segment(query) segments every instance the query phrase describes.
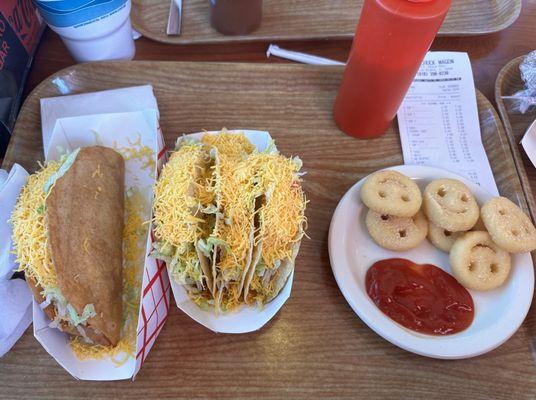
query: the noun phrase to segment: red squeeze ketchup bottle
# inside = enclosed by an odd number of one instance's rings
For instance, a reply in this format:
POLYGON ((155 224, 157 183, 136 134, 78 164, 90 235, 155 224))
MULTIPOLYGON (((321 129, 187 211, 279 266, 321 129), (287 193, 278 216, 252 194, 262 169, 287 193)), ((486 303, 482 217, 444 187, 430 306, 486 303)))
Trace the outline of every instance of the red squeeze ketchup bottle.
POLYGON ((339 128, 349 135, 359 138, 373 138, 382 135, 387 129, 394 118, 420 66, 422 61, 443 21, 451 4, 451 0, 365 0, 352 47, 334 107, 334 119, 339 128))

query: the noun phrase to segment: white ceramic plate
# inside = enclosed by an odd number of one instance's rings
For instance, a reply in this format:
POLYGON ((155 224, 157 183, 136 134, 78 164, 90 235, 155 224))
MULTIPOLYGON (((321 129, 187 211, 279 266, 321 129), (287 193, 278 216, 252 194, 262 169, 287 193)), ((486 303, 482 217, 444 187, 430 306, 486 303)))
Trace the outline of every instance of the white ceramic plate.
MULTIPOLYGON (((360 199, 359 192, 363 179, 350 189, 341 200, 332 218, 329 235, 329 250, 332 269, 339 287, 349 304, 359 317, 372 329, 386 340, 408 351, 425 356, 444 359, 457 359, 477 356, 498 347, 513 335, 522 323, 530 307, 534 288, 534 275, 532 259, 529 253, 512 255, 512 271, 506 282, 499 288, 486 292, 470 291, 475 305, 475 317, 471 326, 463 332, 445 336, 433 336, 416 333, 401 326, 382 313, 371 300, 366 292, 365 281, 366 272, 371 265, 379 260, 396 257, 405 258, 417 263, 426 263, 436 265, 449 273, 451 272, 447 254, 438 250, 426 241, 414 249, 404 252, 394 252, 380 247, 370 238, 365 225, 366 208, 360 199)), ((493 197, 479 186, 453 173, 437 168, 421 166, 396 166, 388 169, 396 170, 415 180, 422 190, 432 180, 442 178, 453 178, 462 181, 470 188, 480 205, 493 197)))

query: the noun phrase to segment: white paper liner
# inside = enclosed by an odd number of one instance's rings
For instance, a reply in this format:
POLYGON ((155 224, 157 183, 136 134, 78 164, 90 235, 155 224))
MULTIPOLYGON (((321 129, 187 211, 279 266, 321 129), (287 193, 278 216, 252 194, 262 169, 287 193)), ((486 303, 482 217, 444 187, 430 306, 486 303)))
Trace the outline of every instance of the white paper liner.
MULTIPOLYGON (((153 153, 153 167, 143 168, 141 160, 134 158, 125 161, 125 188, 135 187, 139 189, 145 202, 143 220, 148 222, 151 218, 153 188, 157 172, 157 166, 161 165, 164 145, 158 123, 158 113, 155 108, 142 111, 89 115, 57 119, 49 144, 45 151, 46 160, 57 160, 63 154, 74 150, 79 147, 98 145, 119 149, 131 147, 134 141, 151 149, 153 153)), ((135 357, 129 358, 127 362, 119 366, 109 359, 80 361, 74 354, 69 344, 68 336, 57 329, 48 327, 50 321, 35 301, 33 309, 34 335, 50 355, 75 378, 86 380, 116 380, 132 378, 136 375, 150 350, 168 315, 169 303, 169 281, 163 272, 164 266, 148 256, 151 246, 150 228, 148 229, 144 261, 139 316, 137 328, 137 339, 135 357)))
MULTIPOLYGON (((197 322, 209 329, 215 332, 224 333, 245 333, 257 330, 264 326, 280 309, 290 296, 294 273, 292 272, 283 288, 276 298, 261 308, 242 306, 235 310, 225 313, 216 314, 213 310, 203 310, 190 298, 184 286, 174 281, 168 269, 168 274, 176 304, 184 312, 197 322)), ((242 132, 259 151, 264 151, 272 142, 272 138, 268 132, 249 130, 232 130, 231 133, 242 132)), ((187 138, 199 139, 206 134, 215 134, 220 132, 218 131, 196 133, 183 136, 187 138)))

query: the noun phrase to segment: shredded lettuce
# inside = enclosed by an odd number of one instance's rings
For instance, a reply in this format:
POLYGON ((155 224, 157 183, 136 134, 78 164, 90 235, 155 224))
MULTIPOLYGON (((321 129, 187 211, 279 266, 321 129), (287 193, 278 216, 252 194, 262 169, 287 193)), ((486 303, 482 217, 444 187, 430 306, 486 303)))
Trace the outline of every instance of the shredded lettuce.
POLYGON ((216 205, 214 204, 210 204, 205 207, 204 207, 199 210, 205 214, 216 214, 218 213, 218 209, 216 205))
POLYGON ((218 157, 218 153, 217 148, 213 147, 209 149, 209 155, 212 160, 216 160, 218 157))
POLYGON ((59 327, 61 321, 65 321, 74 327, 86 324, 89 318, 96 316, 96 313, 93 304, 87 304, 83 310, 82 315, 78 314, 73 306, 69 303, 67 301, 61 292, 59 288, 50 288, 43 291, 43 296, 45 297, 46 301, 52 303, 56 308, 56 319, 49 325, 52 327, 59 327))
POLYGON ((161 254, 166 257, 172 257, 175 252, 174 246, 168 243, 167 243, 158 242, 154 243, 154 248, 157 253, 161 254))
POLYGON ((177 258, 191 250, 193 247, 191 244, 187 243, 182 244, 178 247, 166 242, 155 242, 153 245, 153 249, 152 253, 154 257, 163 260, 167 262, 173 258, 177 258))
POLYGON ((234 281, 239 280, 242 275, 243 271, 243 269, 241 265, 235 265, 229 268, 226 268, 221 271, 222 277, 225 282, 230 281, 234 281))
POLYGON ((261 258, 255 267, 255 272, 257 276, 262 277, 264 274, 267 268, 267 267, 263 259, 261 258))
POLYGON ((225 249, 225 251, 229 252, 231 251, 230 246, 227 242, 222 239, 217 238, 212 236, 204 240, 205 239, 200 239, 197 244, 198 247, 205 256, 212 259, 214 246, 219 246, 225 249))
POLYGON ((208 258, 210 258, 212 255, 212 247, 210 247, 204 239, 200 239, 197 243, 197 248, 208 258))
POLYGON ((151 254, 155 258, 165 261, 175 281, 182 284, 196 284, 202 282, 203 277, 200 263, 194 248, 192 244, 186 244, 180 248, 176 248, 176 247, 167 243, 155 242, 151 254))
MULTIPOLYGON (((175 281, 181 284, 191 284, 202 285, 204 277, 200 261, 197 255, 196 250, 190 242, 180 248, 161 242, 156 242, 153 246, 152 256, 158 259, 165 261, 175 281)), ((230 247, 225 241, 212 237, 205 239, 200 239, 197 243, 197 248, 208 258, 212 258, 213 254, 214 246, 219 246, 230 252, 230 247)))
POLYGON ((63 157, 60 161, 62 164, 58 170, 47 180, 43 188, 46 195, 47 195, 58 179, 62 177, 67 172, 74 162, 81 148, 78 148, 72 152, 68 155, 63 157))
POLYGON ((278 153, 278 152, 275 146, 275 141, 272 139, 270 139, 270 140, 267 147, 260 153, 263 154, 267 154, 278 153))
POLYGON ((203 298, 202 298, 198 300, 197 305, 204 311, 209 311, 211 306, 209 304, 207 300, 203 298))
POLYGON ((303 161, 299 158, 301 157, 296 156, 292 158, 292 163, 297 167, 295 168, 299 171, 303 166, 303 161))
POLYGON ((201 146, 202 144, 198 140, 186 137, 187 136, 182 136, 178 138, 175 145, 175 151, 178 151, 182 146, 191 145, 197 145, 201 146))
POLYGON ((55 303, 55 304, 58 309, 58 314, 65 314, 65 312, 59 312, 61 311, 65 311, 66 309, 67 302, 65 298, 62 294, 59 288, 48 288, 43 291, 42 294, 45 298, 47 302, 51 303, 55 303))
POLYGON ((70 323, 75 326, 81 325, 85 325, 88 319, 97 315, 93 304, 87 304, 83 310, 82 315, 79 315, 71 304, 67 304, 67 310, 69 314, 70 323))
POLYGON ((271 268, 268 267, 264 260, 264 259, 261 258, 255 267, 255 273, 257 276, 262 278, 266 274, 267 270, 272 271, 271 273, 275 272, 281 266, 282 262, 281 260, 276 260, 271 268))
POLYGON ((192 284, 196 283, 201 282, 203 277, 200 263, 197 257, 192 257, 184 259, 174 258, 169 265, 170 270, 173 277, 178 283, 183 284, 192 284))

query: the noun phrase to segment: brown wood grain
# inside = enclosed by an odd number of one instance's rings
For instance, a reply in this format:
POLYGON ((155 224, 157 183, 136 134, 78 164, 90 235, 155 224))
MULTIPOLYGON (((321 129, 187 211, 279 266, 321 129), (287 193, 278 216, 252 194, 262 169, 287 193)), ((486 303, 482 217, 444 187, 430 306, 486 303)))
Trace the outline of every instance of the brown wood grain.
MULTIPOLYGON (((0 398, 68 399, 72 398, 115 399, 180 398, 278 399, 282 398, 467 399, 532 399, 536 390, 536 370, 530 344, 536 335, 534 307, 518 332, 502 346, 488 354, 467 360, 449 361, 434 360, 410 354, 388 343, 363 324, 347 304, 336 284, 330 268, 327 246, 328 228, 333 211, 344 192, 360 178, 376 169, 403 163, 396 125, 378 139, 362 141, 346 136, 337 129, 331 118, 331 109, 342 71, 341 67, 319 67, 292 65, 133 62, 78 65, 57 74, 78 92, 92 91, 148 83, 153 84, 161 113, 161 125, 168 145, 172 145, 179 134, 207 129, 246 127, 270 131, 285 155, 299 154, 307 171, 304 188, 310 200, 308 211, 310 239, 304 240, 297 262, 292 296, 274 319, 258 332, 240 335, 215 334, 193 321, 172 304, 169 319, 135 382, 92 383, 73 380, 38 344, 29 331, 0 362, 0 398)), ((491 104, 478 92, 479 114, 484 144, 501 193, 524 205, 523 194, 503 127, 491 104)), ((57 87, 48 79, 36 88, 24 104, 4 164, 6 168, 16 161, 33 171, 42 157, 40 131, 39 98, 58 95, 57 87)))
MULTIPOLYGON (((133 0, 132 17, 133 26, 145 36, 157 41, 176 44, 207 43, 239 41, 352 38, 362 5, 364 0, 279 0, 264 0, 262 27, 250 34, 239 36, 225 36, 220 34, 210 26, 209 15, 209 0, 183 0, 183 21, 181 36, 166 36, 167 19, 169 11, 169 0, 133 0)), ((511 25, 519 15, 521 8, 521 0, 453 0, 452 6, 440 31, 440 35, 480 35, 499 31, 511 25)))
MULTIPOLYGON (((536 0, 522 0, 522 11, 518 19, 509 27, 497 33, 475 37, 437 37, 432 46, 432 50, 460 51, 468 52, 472 63, 476 87, 489 99, 494 103, 494 87, 497 74, 502 67, 512 59, 532 51, 536 42, 536 0)), ((290 62, 273 57, 267 60, 266 56, 267 42, 214 44, 210 45, 189 45, 175 46, 157 42, 144 38, 136 40, 136 60, 187 61, 227 61, 285 63, 290 62)), ((73 65, 74 61, 57 35, 47 29, 37 53, 26 87, 26 94, 44 79, 63 68, 73 65)), ((351 44, 351 39, 335 40, 277 41, 280 46, 294 50, 307 52, 342 61, 346 60, 351 44)))
POLYGON ((516 108, 516 104, 511 99, 504 99, 503 96, 510 96, 523 89, 524 85, 520 75, 519 65, 526 56, 520 56, 508 63, 500 72, 497 78, 495 88, 495 95, 497 104, 507 135, 522 184, 532 217, 536 221, 536 169, 528 157, 520 143, 521 139, 532 122, 536 120, 536 109, 533 107, 523 114, 516 108))

